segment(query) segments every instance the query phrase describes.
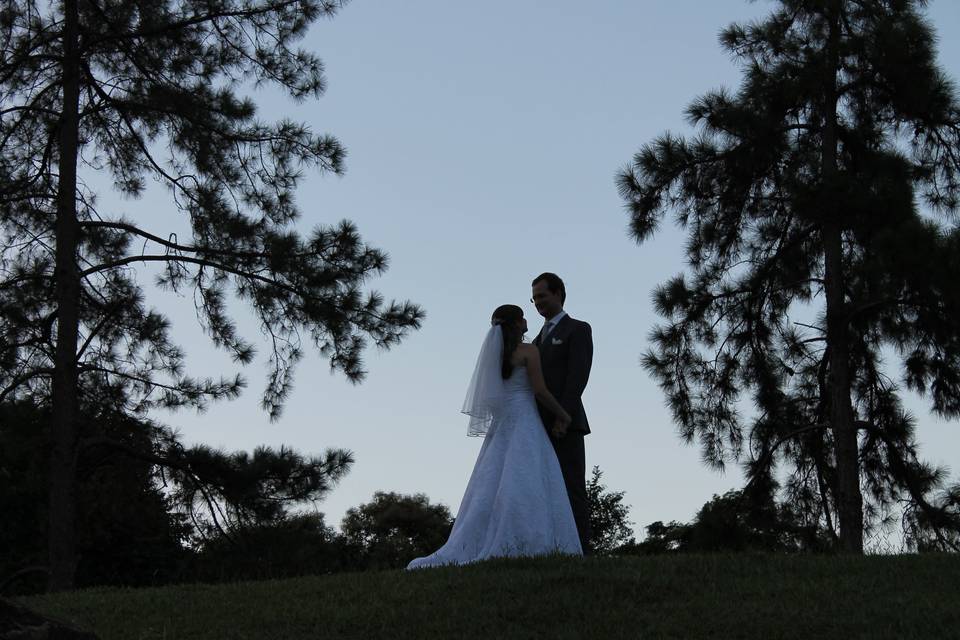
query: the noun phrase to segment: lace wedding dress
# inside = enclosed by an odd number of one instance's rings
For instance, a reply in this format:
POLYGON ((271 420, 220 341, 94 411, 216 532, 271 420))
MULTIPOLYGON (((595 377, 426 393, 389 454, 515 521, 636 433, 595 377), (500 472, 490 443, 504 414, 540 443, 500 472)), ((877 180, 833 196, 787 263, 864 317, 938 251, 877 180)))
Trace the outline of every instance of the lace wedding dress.
POLYGON ((503 382, 498 408, 486 428, 485 437, 448 540, 442 547, 431 555, 413 560, 406 568, 411 569, 453 564, 463 564, 495 557, 543 555, 553 553, 582 555, 575 523, 558 461, 538 413, 533 391, 525 367, 516 367, 510 377, 503 382))

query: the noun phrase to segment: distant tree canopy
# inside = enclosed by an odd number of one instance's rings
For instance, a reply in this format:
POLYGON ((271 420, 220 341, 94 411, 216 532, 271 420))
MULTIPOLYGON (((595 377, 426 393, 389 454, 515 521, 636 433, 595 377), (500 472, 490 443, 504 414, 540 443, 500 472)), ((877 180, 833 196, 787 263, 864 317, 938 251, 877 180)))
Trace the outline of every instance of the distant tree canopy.
POLYGON ((731 461, 745 462, 753 492, 777 492, 806 526, 816 525, 845 552, 862 552, 864 533, 905 509, 910 537, 946 549, 958 549, 960 489, 944 491, 945 473, 918 460, 914 418, 900 404, 903 388, 927 397, 934 412, 949 419, 960 414, 960 230, 955 224, 960 205, 960 109, 955 88, 935 63, 935 36, 921 12, 925 2, 912 0, 780 0, 767 19, 725 29, 720 41, 744 71, 738 90, 709 92, 689 105, 686 116, 700 131, 690 139, 668 134, 643 147, 618 177, 619 190, 630 212, 633 237, 641 243, 650 239, 669 212, 686 235, 687 271, 656 289, 653 302, 665 322, 654 329, 644 365, 660 383, 685 441, 699 441, 706 462, 720 468, 731 461), (899 382, 891 378, 889 362, 899 364, 899 382))
POLYGON ((212 400, 235 397, 244 385, 244 378, 198 379, 185 373, 185 353, 171 341, 169 322, 161 312, 148 307, 134 267, 155 266, 158 286, 192 295, 198 318, 215 345, 226 350, 241 365, 252 361, 255 346, 241 336, 227 309, 231 294, 250 306, 267 341, 271 364, 262 406, 275 419, 291 387, 293 370, 309 342, 329 358, 330 366, 357 382, 365 375, 361 356, 368 342, 388 348, 421 324, 423 310, 410 302, 386 303, 378 292, 364 290, 368 280, 387 269, 387 254, 364 244, 351 223, 315 227, 304 237, 293 227, 301 215, 294 193, 307 171, 342 173, 345 150, 338 140, 294 121, 264 122, 243 90, 259 85, 275 86, 296 100, 320 97, 324 89, 323 66, 314 54, 294 47, 315 20, 338 12, 342 0, 65 0, 56 3, 11 0, 0 5, 0 110, 0 235, 0 401, 29 401, 50 407, 49 558, 52 590, 72 587, 75 567, 76 483, 80 417, 104 410, 139 416, 156 407, 203 407, 212 400), (169 218, 138 219, 135 215, 104 210, 89 175, 129 200, 140 197, 152 181, 169 191, 169 218))
POLYGON ((406 495, 390 492, 376 492, 371 501, 348 510, 341 524, 341 531, 347 543, 358 549, 363 557, 363 565, 369 568, 397 568, 405 566, 412 558, 425 556, 439 549, 446 541, 454 524, 449 509, 443 505, 431 503, 425 494, 406 495))
POLYGON ((656 521, 646 527, 646 538, 639 543, 630 544, 619 551, 627 553, 653 554, 675 552, 693 552, 697 553, 758 551, 777 552, 822 551, 828 549, 831 542, 817 527, 803 524, 803 520, 787 506, 777 504, 771 499, 759 504, 756 500, 746 499, 743 491, 730 491, 720 496, 716 495, 699 510, 693 522, 688 523, 656 521))

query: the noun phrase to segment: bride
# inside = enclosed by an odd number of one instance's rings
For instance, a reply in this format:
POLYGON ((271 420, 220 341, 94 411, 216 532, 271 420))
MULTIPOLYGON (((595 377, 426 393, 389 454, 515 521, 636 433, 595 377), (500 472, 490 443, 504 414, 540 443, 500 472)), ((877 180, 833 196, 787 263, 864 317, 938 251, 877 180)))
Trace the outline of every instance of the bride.
POLYGON ((467 563, 495 557, 539 555, 553 553, 581 555, 582 551, 559 463, 537 409, 537 399, 558 418, 561 429, 572 419, 545 386, 537 347, 521 342, 527 326, 521 307, 504 304, 493 312, 492 325, 483 343, 462 411, 470 416, 468 435, 485 436, 448 541, 432 555, 410 561, 408 569, 467 563))

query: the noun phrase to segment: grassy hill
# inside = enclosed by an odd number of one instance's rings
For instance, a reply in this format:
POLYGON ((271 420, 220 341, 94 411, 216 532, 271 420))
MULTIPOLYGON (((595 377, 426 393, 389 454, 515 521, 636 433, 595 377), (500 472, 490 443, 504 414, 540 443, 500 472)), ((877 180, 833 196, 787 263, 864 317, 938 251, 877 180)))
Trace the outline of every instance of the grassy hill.
POLYGON ((734 556, 663 556, 636 558, 556 558, 497 561, 474 566, 413 572, 387 571, 220 585, 188 585, 146 589, 99 589, 25 599, 24 604, 92 629, 105 640, 253 639, 384 638, 814 638, 960 638, 960 555, 846 557, 738 555, 734 556))

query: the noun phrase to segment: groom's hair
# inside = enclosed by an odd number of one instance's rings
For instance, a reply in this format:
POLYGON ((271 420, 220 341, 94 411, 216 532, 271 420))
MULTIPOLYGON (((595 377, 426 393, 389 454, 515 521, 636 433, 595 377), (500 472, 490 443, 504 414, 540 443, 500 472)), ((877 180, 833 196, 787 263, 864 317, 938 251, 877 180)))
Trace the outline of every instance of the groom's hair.
POLYGON ((534 286, 541 281, 546 281, 548 289, 551 293, 558 294, 561 296, 561 302, 564 303, 566 297, 564 284, 561 278, 556 274, 549 272, 545 272, 535 278, 530 286, 534 286))

